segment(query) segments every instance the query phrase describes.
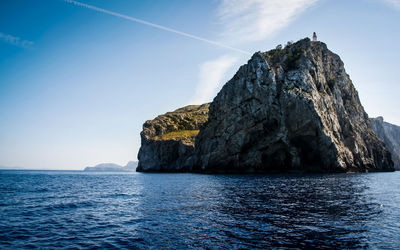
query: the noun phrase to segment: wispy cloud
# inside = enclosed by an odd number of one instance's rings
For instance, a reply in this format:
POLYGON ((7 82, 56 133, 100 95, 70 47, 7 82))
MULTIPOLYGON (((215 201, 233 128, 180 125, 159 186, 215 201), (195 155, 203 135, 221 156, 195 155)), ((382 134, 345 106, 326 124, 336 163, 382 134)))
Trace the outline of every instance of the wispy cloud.
MULTIPOLYGON (((177 30, 161 25, 94 6, 73 0, 63 0, 66 2, 81 7, 138 23, 207 43, 233 51, 248 55, 251 54, 249 52, 226 44, 238 44, 242 42, 249 42, 262 40, 285 27, 305 10, 319 0, 222 0, 218 9, 217 17, 222 25, 221 32, 222 36, 220 41, 215 41, 177 30)), ((213 60, 205 62, 200 66, 199 80, 192 103, 203 103, 211 100, 221 85, 226 73, 238 60, 238 56, 229 55, 225 55, 213 60)))
POLYGON ((9 34, 7 34, 0 32, 0 41, 6 42, 6 43, 23 48, 29 49, 33 49, 34 43, 34 42, 26 40, 24 40, 19 37, 14 36, 9 34))
POLYGON ((400 11, 400 0, 383 0, 384 2, 393 6, 399 9, 400 11))
MULTIPOLYGON (((299 15, 319 0, 222 0, 218 8, 217 17, 221 25, 220 38, 225 43, 236 44, 234 45, 263 40, 286 27, 299 15)), ((228 70, 233 67, 239 58, 229 55, 225 55, 214 60, 203 63, 200 68, 199 79, 194 96, 191 103, 199 104, 210 101, 215 96, 217 91, 223 84, 224 77, 228 70)))
POLYGON ((229 69, 237 62, 239 58, 234 56, 229 55, 225 55, 212 60, 208 61, 204 63, 200 66, 199 81, 197 85, 195 94, 190 103, 193 104, 202 104, 211 101, 215 94, 218 89, 223 85, 223 81, 226 74, 229 69))
MULTIPOLYGON (((243 42, 247 42, 263 40, 289 25, 296 17, 318 1, 319 0, 222 0, 217 13, 219 20, 223 27, 222 40, 232 42, 232 44, 237 44, 243 42)), ((387 0, 390 1, 397 1, 395 0, 387 0)))
POLYGON ((241 53, 246 54, 250 54, 249 52, 215 41, 214 41, 194 35, 174 29, 161 25, 153 23, 140 19, 115 12, 104 9, 91 5, 72 0, 63 0, 68 3, 69 3, 92 10, 99 12, 117 17, 128 20, 134 22, 139 23, 156 28, 162 30, 177 34, 182 36, 197 40, 211 44, 220 47, 224 48, 241 53))
MULTIPOLYGON (((218 8, 217 17, 221 25, 221 40, 235 45, 262 40, 286 27, 299 15, 319 0, 222 0, 218 8)), ((198 104, 210 101, 215 95, 217 90, 224 84, 222 81, 227 71, 235 65, 239 58, 229 55, 225 55, 214 60, 203 63, 200 69, 199 80, 192 103, 198 104)))

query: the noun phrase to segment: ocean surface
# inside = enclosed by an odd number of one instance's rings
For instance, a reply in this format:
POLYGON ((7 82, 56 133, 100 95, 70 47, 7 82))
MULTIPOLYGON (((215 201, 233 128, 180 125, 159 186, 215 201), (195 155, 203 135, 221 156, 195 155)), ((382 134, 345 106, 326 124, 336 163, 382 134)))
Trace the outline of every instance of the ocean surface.
POLYGON ((77 171, 4 171, 0 172, 0 249, 47 248, 141 248, 171 248, 175 249, 196 248, 259 248, 278 247, 311 248, 400 248, 400 172, 388 173, 313 175, 222 175, 176 174, 114 173, 88 173, 77 171))

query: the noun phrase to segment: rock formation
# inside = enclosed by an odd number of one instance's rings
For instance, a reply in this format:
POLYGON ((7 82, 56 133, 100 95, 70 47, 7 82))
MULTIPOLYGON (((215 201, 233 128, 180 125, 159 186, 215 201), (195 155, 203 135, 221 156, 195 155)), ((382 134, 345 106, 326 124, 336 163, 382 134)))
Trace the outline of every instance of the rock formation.
POLYGON ((384 121, 383 117, 378 117, 376 118, 371 118, 372 125, 373 129, 378 137, 384 142, 387 148, 390 152, 392 156, 392 159, 394 163, 395 169, 400 170, 400 126, 397 126, 384 121))
POLYGON ((371 124, 358 98, 358 94, 346 72, 339 56, 329 51, 323 42, 312 42, 307 38, 283 48, 263 53, 255 53, 246 65, 242 66, 231 80, 227 82, 210 105, 209 119, 196 138, 196 162, 192 170, 202 172, 235 172, 239 173, 270 172, 344 172, 393 171, 393 164, 390 154, 383 143, 376 136, 372 129, 371 124))
POLYGON ((192 164, 192 157, 194 150, 194 138, 198 133, 201 126, 207 121, 209 104, 191 105, 159 116, 152 120, 146 121, 143 125, 143 130, 141 133, 141 147, 138 154, 139 163, 137 171, 150 172, 178 172, 189 171, 192 164))
POLYGON ((296 43, 264 53, 256 52, 245 66, 243 64, 231 80, 227 82, 210 105, 190 106, 165 114, 145 123, 141 134, 142 142, 138 157, 139 161, 138 171, 189 171, 207 173, 263 173, 304 172, 348 172, 393 171, 393 163, 389 152, 382 141, 373 132, 371 123, 360 102, 358 94, 344 68, 339 56, 329 51, 324 43, 303 39, 296 43))

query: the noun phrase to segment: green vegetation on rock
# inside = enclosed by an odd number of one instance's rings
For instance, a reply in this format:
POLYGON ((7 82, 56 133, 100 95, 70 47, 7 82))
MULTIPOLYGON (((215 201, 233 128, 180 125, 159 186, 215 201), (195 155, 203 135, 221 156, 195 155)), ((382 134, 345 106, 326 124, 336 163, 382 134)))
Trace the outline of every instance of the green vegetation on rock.
POLYGON ((137 171, 143 171, 176 172, 189 171, 188 167, 192 165, 192 161, 191 156, 193 155, 195 139, 201 127, 207 122, 208 118, 209 104, 201 105, 190 105, 156 117, 155 119, 147 121, 143 124, 143 130, 141 136, 142 141, 138 156, 139 162, 137 171))
POLYGON ((181 130, 179 131, 175 131, 160 135, 152 138, 154 140, 171 140, 182 141, 186 143, 194 144, 194 141, 196 136, 199 132, 199 130, 181 130))
MULTIPOLYGON (((147 121, 143 126, 143 134, 147 139, 154 140, 165 140, 162 138, 170 138, 163 136, 172 132, 181 131, 189 131, 198 130, 208 119, 208 114, 209 104, 204 104, 202 105, 190 105, 165 114, 159 116, 152 120, 147 121)), ((173 135, 170 136, 174 137, 173 135)))

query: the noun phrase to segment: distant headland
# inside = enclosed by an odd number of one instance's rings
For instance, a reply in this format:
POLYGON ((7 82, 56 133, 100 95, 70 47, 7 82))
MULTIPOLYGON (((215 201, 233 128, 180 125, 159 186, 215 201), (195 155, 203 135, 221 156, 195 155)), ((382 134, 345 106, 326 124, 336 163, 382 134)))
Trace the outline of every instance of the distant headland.
POLYGON ((130 172, 135 171, 136 167, 137 167, 138 163, 137 161, 129 161, 125 166, 121 166, 117 164, 111 163, 103 163, 96 165, 92 167, 89 166, 84 169, 84 171, 89 172, 130 172))

